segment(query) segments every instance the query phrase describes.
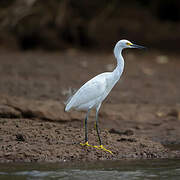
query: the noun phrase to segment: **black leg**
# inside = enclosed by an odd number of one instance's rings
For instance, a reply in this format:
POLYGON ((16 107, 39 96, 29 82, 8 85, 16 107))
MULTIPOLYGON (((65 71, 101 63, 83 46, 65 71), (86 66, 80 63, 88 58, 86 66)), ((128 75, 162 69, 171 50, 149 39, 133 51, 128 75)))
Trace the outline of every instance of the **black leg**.
POLYGON ((88 109, 85 119, 85 143, 88 142, 88 136, 87 123, 88 117, 90 110, 91 109, 88 109))
POLYGON ((96 129, 99 141, 100 145, 102 145, 101 139, 100 136, 99 124, 98 119, 98 111, 96 111, 96 129))
POLYGON ((102 142, 100 136, 100 132, 98 118, 98 114, 101 104, 99 104, 96 108, 96 129, 99 141, 100 145, 101 146, 92 146, 98 149, 101 149, 110 153, 113 154, 111 151, 105 148, 104 147, 102 144, 102 142))

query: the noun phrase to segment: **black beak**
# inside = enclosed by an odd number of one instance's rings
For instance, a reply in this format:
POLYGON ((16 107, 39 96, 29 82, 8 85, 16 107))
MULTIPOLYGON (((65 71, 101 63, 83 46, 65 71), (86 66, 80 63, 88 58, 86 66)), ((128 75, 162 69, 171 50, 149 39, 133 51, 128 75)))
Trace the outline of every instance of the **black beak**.
POLYGON ((146 47, 134 44, 132 44, 131 47, 133 48, 144 49, 148 49, 146 47))

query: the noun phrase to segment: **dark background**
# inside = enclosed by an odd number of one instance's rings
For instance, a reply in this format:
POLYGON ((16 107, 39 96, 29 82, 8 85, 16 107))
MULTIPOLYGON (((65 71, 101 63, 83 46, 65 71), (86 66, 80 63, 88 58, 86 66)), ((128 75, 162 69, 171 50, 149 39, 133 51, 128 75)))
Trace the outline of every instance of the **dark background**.
POLYGON ((63 50, 69 48, 76 48, 93 49, 110 50, 119 39, 127 39, 140 44, 145 45, 153 49, 161 50, 170 52, 179 50, 180 32, 180 0, 136 0, 132 1, 122 0, 97 0, 99 1, 75 0, 0 0, 0 47, 13 49, 28 50, 34 49, 55 50, 63 50))
MULTIPOLYGON (((180 31, 180 10, 179 6, 180 0, 138 0, 134 1, 126 0, 49 0, 0 0, 0 144, 4 147, 0 149, 0 162, 36 162, 46 161, 55 162, 70 159, 81 161, 107 159, 107 154, 95 150, 81 151, 83 147, 75 148, 75 142, 83 142, 84 136, 83 121, 85 113, 72 111, 65 114, 64 109, 66 100, 87 81, 100 73, 113 71, 117 63, 112 51, 116 42, 121 39, 127 39, 137 44, 147 46, 148 50, 132 49, 124 50, 125 67, 122 77, 105 100, 100 110, 100 127, 102 131, 103 144, 115 153, 114 159, 118 154, 124 158, 161 158, 174 157, 172 152, 163 148, 159 143, 177 148, 174 155, 180 158, 180 129, 180 55, 179 51, 180 31), (107 133, 113 128, 117 134, 107 133), (71 146, 69 142, 73 142, 71 146)), ((90 144, 97 145, 97 136, 94 129, 94 112, 92 112, 88 121, 90 144)))

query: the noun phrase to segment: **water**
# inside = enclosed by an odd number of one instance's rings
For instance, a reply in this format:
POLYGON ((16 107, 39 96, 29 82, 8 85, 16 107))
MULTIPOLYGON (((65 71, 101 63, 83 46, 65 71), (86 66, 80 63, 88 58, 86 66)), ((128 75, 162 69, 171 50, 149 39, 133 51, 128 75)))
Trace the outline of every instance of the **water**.
POLYGON ((40 164, 27 163, 16 164, 18 163, 10 164, 0 164, 0 180, 60 180, 117 180, 157 180, 161 179, 166 180, 180 180, 180 159, 167 159, 165 160, 143 160, 139 161, 135 160, 129 161, 131 160, 121 161, 101 161, 90 163, 85 162, 81 163, 72 163, 40 164))

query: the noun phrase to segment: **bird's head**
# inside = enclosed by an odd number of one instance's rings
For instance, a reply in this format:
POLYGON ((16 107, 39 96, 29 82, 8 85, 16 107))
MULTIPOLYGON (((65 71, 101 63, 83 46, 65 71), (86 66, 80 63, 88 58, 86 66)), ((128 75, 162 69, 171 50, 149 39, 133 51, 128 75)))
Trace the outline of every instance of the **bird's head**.
POLYGON ((117 56, 123 49, 128 48, 134 48, 145 49, 145 47, 143 46, 138 45, 130 42, 131 41, 125 40, 120 40, 120 42, 119 40, 115 46, 114 51, 115 56, 117 57, 117 56))
POLYGON ((137 48, 142 49, 146 47, 142 46, 129 42, 131 41, 125 40, 121 40, 115 45, 117 45, 123 49, 126 48, 137 48))

